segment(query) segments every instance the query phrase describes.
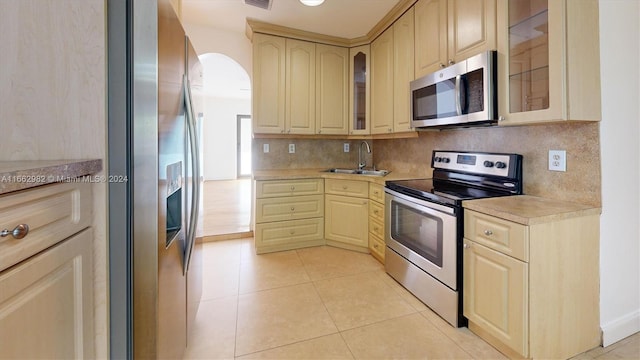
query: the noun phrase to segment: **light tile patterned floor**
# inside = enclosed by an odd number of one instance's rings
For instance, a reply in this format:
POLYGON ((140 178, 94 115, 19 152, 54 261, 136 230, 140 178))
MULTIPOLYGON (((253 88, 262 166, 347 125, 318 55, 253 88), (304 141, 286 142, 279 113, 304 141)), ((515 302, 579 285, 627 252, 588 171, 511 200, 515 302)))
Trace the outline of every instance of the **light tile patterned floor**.
MULTIPOLYGON (((453 328, 409 293, 386 274, 382 265, 368 255, 329 247, 319 247, 261 255, 255 255, 252 238, 204 243, 205 281, 202 302, 197 316, 195 334, 185 354, 185 359, 422 359, 430 358, 451 359, 505 359, 503 355, 465 328, 453 328)), ((636 359, 640 357, 640 335, 636 334, 607 348, 597 348, 575 357, 579 359, 636 359)))
POLYGON ((247 178, 232 180, 205 181, 203 185, 203 236, 210 236, 227 234, 244 233, 250 231, 251 193, 251 179, 247 178))

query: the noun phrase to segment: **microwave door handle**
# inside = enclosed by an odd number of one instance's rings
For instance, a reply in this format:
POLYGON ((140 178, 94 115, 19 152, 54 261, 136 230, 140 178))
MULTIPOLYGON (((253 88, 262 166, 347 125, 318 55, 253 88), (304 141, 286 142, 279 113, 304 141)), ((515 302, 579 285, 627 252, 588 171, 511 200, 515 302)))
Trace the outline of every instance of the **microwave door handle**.
POLYGON ((461 79, 461 75, 457 75, 455 79, 455 102, 457 114, 458 116, 462 115, 462 104, 461 79))

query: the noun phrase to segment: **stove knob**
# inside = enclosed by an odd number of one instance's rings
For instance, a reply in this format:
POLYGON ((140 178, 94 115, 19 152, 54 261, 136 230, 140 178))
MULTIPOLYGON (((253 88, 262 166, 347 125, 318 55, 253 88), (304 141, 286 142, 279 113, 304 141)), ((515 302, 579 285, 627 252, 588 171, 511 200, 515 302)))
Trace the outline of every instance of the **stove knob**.
POLYGON ((450 161, 450 159, 448 158, 442 158, 442 161, 445 163, 449 163, 450 161))
POLYGON ((503 169, 507 167, 507 164, 503 162, 498 161, 498 162, 495 163, 496 168, 503 169))
POLYGON ((494 163, 491 161, 484 161, 484 166, 488 168, 490 168, 494 166, 494 163))
POLYGON ((442 159, 439 157, 435 157, 434 160, 434 162, 438 163, 436 162, 441 162, 442 159))

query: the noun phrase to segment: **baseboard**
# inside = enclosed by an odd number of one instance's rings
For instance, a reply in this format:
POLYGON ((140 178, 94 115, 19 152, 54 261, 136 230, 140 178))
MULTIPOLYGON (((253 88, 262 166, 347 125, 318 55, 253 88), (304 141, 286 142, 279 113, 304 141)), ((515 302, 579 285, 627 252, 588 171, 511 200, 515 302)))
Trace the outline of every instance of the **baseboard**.
POLYGON ((618 318, 602 326, 603 338, 603 347, 608 346, 640 331, 640 309, 618 318))

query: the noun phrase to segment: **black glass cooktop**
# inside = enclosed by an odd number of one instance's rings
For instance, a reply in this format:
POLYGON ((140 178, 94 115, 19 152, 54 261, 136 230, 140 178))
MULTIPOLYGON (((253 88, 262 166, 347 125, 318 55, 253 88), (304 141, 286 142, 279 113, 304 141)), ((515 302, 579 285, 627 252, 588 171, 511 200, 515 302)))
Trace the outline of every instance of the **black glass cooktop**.
POLYGON ((427 200, 434 201, 459 206, 463 200, 511 195, 511 192, 497 191, 490 189, 483 189, 436 179, 412 179, 410 180, 400 180, 387 182, 386 187, 397 192, 427 200))

